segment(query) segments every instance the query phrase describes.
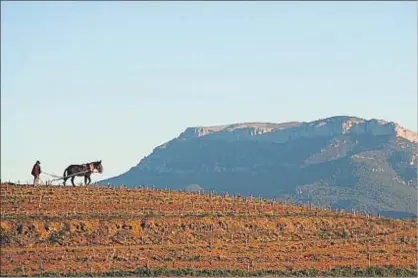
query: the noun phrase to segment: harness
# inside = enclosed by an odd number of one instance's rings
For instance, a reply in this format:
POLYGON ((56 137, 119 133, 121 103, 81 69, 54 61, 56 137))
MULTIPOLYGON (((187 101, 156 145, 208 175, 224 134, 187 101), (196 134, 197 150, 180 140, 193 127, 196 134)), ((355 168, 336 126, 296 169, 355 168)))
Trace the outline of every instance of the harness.
MULTIPOLYGON (((79 174, 94 173, 95 171, 94 164, 92 163, 88 163, 90 164, 84 164, 80 165, 84 168, 88 168, 87 169, 70 175, 65 176, 65 178, 72 178, 70 177, 81 175, 79 174)), ((50 183, 49 184, 55 181, 64 180, 64 177, 52 174, 45 172, 42 173, 49 176, 56 178, 51 180, 50 180, 46 183, 50 183)))
POLYGON ((94 167, 93 163, 89 163, 91 164, 88 164, 89 170, 91 172, 93 172, 95 168, 94 167))

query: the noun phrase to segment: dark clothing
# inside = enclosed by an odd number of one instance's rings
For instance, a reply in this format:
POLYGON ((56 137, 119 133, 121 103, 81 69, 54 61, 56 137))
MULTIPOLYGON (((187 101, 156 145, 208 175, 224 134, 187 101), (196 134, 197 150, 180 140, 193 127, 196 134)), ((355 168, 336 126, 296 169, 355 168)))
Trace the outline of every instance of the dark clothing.
POLYGON ((35 177, 38 177, 41 173, 41 169, 39 164, 35 164, 33 167, 31 174, 35 177))

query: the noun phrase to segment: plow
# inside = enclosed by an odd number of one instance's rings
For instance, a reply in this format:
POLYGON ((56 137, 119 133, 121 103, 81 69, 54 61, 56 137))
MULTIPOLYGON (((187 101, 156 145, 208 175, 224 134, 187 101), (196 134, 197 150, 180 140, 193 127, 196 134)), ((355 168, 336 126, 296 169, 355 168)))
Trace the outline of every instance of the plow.
MULTIPOLYGON (((41 173, 45 175, 52 177, 50 178, 53 178, 45 181, 46 185, 53 185, 53 183, 59 181, 64 180, 64 177, 45 172, 41 173)), ((75 177, 81 175, 83 175, 89 172, 88 170, 79 172, 66 176, 66 178, 70 178, 75 177)))

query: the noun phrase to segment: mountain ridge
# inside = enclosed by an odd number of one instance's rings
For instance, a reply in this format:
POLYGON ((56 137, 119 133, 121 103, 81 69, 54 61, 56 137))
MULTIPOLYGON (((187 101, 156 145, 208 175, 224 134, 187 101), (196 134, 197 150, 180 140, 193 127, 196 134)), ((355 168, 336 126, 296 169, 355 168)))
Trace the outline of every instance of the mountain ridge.
POLYGON ((368 120, 349 116, 336 116, 309 122, 263 123, 254 122, 202 127, 190 127, 171 140, 155 148, 151 154, 140 161, 137 165, 121 175, 99 182, 99 184, 154 185, 161 188, 184 189, 191 185, 206 190, 287 199, 296 202, 312 202, 350 209, 367 209, 377 212, 402 213, 417 214, 417 134, 393 122, 375 119, 368 120), (299 192, 311 192, 307 195, 299 192))
MULTIPOLYGON (((335 128, 340 127, 340 130, 335 129, 334 134, 339 132, 344 133, 351 132, 359 134, 364 133, 371 133, 377 135, 390 135, 392 134, 406 139, 412 142, 418 142, 418 138, 417 133, 407 129, 394 122, 390 122, 380 119, 375 119, 373 118, 369 120, 362 118, 350 116, 336 116, 309 122, 299 122, 295 121, 291 122, 276 123, 268 122, 251 122, 235 123, 227 125, 204 126, 188 127, 185 131, 181 133, 178 139, 190 139, 190 138, 206 136, 218 132, 228 132, 245 129, 243 130, 253 131, 252 135, 259 135, 281 131, 287 131, 303 127, 307 127, 311 128, 311 131, 322 127, 331 125, 335 128)), ((320 133, 313 135, 322 135, 320 133)))

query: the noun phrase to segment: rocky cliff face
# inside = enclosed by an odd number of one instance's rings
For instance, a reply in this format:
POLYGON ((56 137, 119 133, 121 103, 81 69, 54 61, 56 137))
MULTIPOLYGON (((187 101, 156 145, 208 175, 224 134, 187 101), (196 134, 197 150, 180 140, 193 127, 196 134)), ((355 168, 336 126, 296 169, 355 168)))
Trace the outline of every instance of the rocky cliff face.
POLYGON ((187 128, 178 138, 179 140, 206 137, 212 139, 227 139, 237 140, 241 139, 250 140, 262 140, 283 143, 303 137, 328 136, 335 136, 345 134, 383 135, 392 136, 403 138, 411 142, 418 142, 417 134, 402 127, 395 123, 375 119, 369 120, 353 117, 347 117, 341 116, 305 123, 293 122, 280 124, 268 123, 247 123, 219 126, 187 128))
POLYGON ((396 123, 373 119, 369 120, 354 117, 340 116, 310 122, 268 123, 246 123, 220 126, 188 128, 176 138, 154 149, 152 154, 140 161, 138 165, 122 175, 100 182, 103 183, 134 185, 145 184, 176 189, 184 189, 193 184, 204 190, 211 190, 249 195, 249 194, 286 199, 297 202, 309 202, 346 208, 367 209, 375 212, 398 213, 417 213, 417 134, 403 128, 396 123))

